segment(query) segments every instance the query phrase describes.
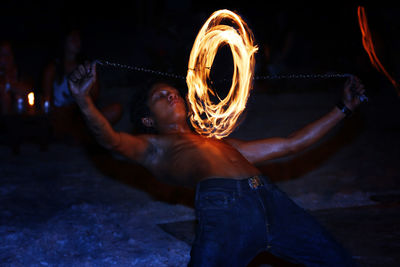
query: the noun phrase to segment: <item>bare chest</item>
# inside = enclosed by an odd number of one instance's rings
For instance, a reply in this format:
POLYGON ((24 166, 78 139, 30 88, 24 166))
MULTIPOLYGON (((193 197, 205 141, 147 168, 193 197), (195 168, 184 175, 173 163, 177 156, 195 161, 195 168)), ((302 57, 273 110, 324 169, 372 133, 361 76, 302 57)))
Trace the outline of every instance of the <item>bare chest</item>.
POLYGON ((160 146, 162 150, 159 154, 153 165, 153 171, 156 176, 163 180, 167 180, 174 183, 185 185, 193 185, 198 181, 208 177, 235 177, 242 174, 243 171, 247 171, 251 168, 248 162, 238 151, 228 144, 218 140, 204 138, 199 136, 191 135, 183 135, 181 136, 175 136, 160 146))

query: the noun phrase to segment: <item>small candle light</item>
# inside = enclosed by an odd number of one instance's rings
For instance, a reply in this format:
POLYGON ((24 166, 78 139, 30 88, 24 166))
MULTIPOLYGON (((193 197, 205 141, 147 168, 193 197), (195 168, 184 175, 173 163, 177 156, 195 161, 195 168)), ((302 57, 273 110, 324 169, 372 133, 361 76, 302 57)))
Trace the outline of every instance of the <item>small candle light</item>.
POLYGON ((17 111, 20 115, 24 110, 24 102, 23 98, 19 97, 17 100, 17 111))
POLYGON ((28 99, 28 114, 32 115, 35 114, 35 106, 34 108, 35 101, 35 97, 33 92, 30 92, 27 97, 28 99))
POLYGON ((31 91, 28 95, 28 104, 31 106, 35 105, 34 104, 35 99, 33 91, 32 93, 31 91))
POLYGON ((50 110, 50 103, 47 99, 45 102, 44 100, 43 110, 44 108, 44 113, 48 114, 50 110))

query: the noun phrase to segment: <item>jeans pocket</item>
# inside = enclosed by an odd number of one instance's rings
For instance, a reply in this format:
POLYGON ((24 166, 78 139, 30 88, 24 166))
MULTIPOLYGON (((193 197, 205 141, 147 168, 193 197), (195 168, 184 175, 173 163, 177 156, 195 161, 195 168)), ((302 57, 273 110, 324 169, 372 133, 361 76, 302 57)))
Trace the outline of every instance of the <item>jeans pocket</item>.
POLYGON ((202 192, 200 195, 196 204, 196 207, 199 209, 206 210, 210 210, 227 209, 231 208, 236 200, 236 193, 232 192, 214 190, 212 191, 202 192))

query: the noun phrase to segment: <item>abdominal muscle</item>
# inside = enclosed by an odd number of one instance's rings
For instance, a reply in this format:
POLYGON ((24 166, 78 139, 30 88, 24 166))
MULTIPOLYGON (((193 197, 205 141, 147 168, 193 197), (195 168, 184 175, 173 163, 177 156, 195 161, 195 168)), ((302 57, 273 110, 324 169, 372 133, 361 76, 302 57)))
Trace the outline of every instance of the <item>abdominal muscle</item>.
POLYGON ((169 136, 161 143, 161 147, 164 147, 163 152, 160 157, 157 164, 153 165, 153 170, 154 174, 164 181, 185 186, 195 186, 197 182, 211 178, 242 179, 260 174, 260 171, 243 157, 242 154, 230 145, 220 140, 206 138, 193 134, 187 135, 169 136))

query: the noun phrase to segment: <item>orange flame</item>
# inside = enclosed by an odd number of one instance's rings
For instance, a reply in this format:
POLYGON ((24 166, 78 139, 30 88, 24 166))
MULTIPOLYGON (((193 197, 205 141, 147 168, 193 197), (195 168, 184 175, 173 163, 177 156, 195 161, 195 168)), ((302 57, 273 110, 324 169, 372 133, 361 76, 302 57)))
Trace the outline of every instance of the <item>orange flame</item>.
POLYGON ((33 91, 32 93, 31 91, 28 95, 28 104, 31 106, 35 105, 34 104, 35 99, 33 91))
POLYGON ((246 23, 236 14, 228 10, 220 10, 213 13, 204 24, 197 36, 191 51, 186 79, 188 87, 188 97, 192 114, 190 118, 192 125, 198 133, 208 137, 214 137, 219 139, 227 136, 233 131, 236 126, 237 120, 245 108, 252 82, 255 62, 254 55, 258 48, 253 43, 253 39, 252 34, 246 23), (215 56, 220 46, 228 44, 230 48, 233 56, 234 67, 231 87, 227 96, 223 100, 217 96, 220 101, 218 104, 213 104, 209 97, 209 93, 214 94, 207 84, 215 56), (225 25, 220 23, 225 19, 229 19, 235 27, 225 25))
POLYGON ((398 93, 400 96, 399 85, 391 76, 386 70, 381 63, 376 54, 375 51, 374 45, 373 45, 371 33, 368 26, 367 19, 364 7, 360 6, 358 6, 358 10, 357 11, 358 15, 358 19, 362 36, 362 40, 363 46, 369 57, 372 64, 376 69, 384 74, 390 81, 394 87, 398 90, 398 93))

